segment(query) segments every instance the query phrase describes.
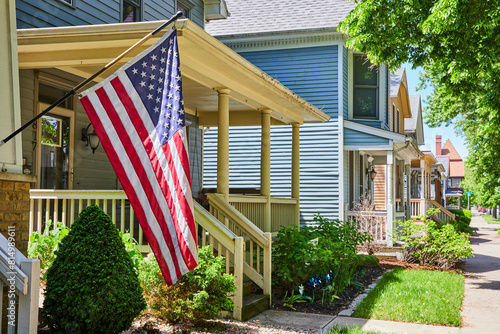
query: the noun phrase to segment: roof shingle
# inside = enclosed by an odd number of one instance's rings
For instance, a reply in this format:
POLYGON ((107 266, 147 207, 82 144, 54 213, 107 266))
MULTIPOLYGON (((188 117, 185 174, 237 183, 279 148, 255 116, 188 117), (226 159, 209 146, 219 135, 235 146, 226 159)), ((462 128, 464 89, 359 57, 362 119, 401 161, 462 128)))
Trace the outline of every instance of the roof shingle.
POLYGON ((226 0, 227 7, 231 14, 227 19, 212 21, 208 22, 205 27, 206 31, 214 36, 253 34, 283 31, 291 31, 317 29, 336 28, 338 25, 356 6, 355 2, 340 0, 317 0, 313 1, 295 0, 226 0))

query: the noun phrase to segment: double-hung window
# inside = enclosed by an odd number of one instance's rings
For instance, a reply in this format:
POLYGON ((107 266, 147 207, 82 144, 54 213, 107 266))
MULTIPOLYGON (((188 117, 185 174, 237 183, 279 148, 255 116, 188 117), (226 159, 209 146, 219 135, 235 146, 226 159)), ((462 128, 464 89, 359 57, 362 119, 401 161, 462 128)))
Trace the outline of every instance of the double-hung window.
POLYGON ((122 0, 122 22, 140 22, 142 19, 141 14, 142 16, 141 1, 143 0, 122 0))
POLYGON ((371 64, 369 60, 362 54, 354 54, 354 58, 353 93, 353 117, 360 119, 379 119, 378 96, 379 82, 378 67, 371 64))

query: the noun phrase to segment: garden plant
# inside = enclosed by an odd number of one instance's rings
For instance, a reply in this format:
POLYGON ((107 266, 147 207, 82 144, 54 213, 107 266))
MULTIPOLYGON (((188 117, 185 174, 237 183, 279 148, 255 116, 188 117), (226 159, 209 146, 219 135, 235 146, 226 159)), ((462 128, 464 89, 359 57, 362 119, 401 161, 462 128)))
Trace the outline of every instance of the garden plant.
POLYGON ((215 318, 222 311, 232 311, 234 306, 230 298, 236 290, 234 282, 234 276, 225 273, 224 257, 216 257, 212 254, 210 245, 199 249, 199 263, 197 267, 183 276, 172 286, 167 286, 156 260, 151 253, 140 266, 140 277, 148 307, 149 313, 173 324, 177 324, 182 322, 197 325, 206 320, 215 318))
POLYGON ((404 259, 409 262, 418 262, 422 265, 435 266, 447 270, 454 266, 460 259, 473 257, 473 254, 469 239, 467 234, 459 232, 453 223, 437 223, 428 217, 437 213, 436 209, 429 209, 429 216, 423 216, 423 224, 415 224, 414 220, 402 222, 397 222, 398 226, 394 234, 393 240, 403 242, 405 249, 405 254, 404 259))
POLYGON ((318 215, 315 219, 316 226, 301 228, 295 226, 283 227, 278 233, 273 249, 273 285, 281 287, 286 294, 284 303, 288 305, 301 301, 319 301, 333 303, 344 290, 348 286, 354 283, 354 276, 360 260, 358 253, 358 247, 371 240, 369 233, 359 231, 357 223, 326 219, 318 215))
POLYGON ((70 232, 60 241, 54 262, 47 272, 47 285, 44 303, 43 315, 52 332, 57 333, 120 333, 129 328, 133 320, 146 306, 139 281, 133 263, 117 230, 110 217, 98 207, 94 205, 86 208, 81 212, 78 218, 72 225, 70 232))

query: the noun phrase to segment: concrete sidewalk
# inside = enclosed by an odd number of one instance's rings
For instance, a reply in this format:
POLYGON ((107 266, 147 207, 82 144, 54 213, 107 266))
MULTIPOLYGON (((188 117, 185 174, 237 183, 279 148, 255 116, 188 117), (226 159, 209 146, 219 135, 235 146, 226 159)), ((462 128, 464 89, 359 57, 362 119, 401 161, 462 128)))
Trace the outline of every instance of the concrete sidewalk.
POLYGON ((487 224, 483 218, 476 214, 472 218, 471 226, 476 229, 476 234, 470 238, 475 257, 467 260, 466 265, 465 292, 462 310, 463 330, 469 330, 468 333, 500 333, 500 237, 494 229, 490 229, 493 224, 487 224))
POLYGON ((356 326, 364 330, 385 333, 424 334, 422 333, 437 334, 500 334, 500 237, 494 229, 489 225, 475 212, 472 218, 471 226, 475 228, 477 232, 470 238, 475 257, 466 261, 465 295, 462 310, 462 317, 463 323, 461 328, 428 325, 356 318, 344 316, 333 316, 269 310, 255 317, 263 326, 267 324, 277 326, 289 326, 302 330, 306 333, 326 333, 334 327, 347 327, 356 326))

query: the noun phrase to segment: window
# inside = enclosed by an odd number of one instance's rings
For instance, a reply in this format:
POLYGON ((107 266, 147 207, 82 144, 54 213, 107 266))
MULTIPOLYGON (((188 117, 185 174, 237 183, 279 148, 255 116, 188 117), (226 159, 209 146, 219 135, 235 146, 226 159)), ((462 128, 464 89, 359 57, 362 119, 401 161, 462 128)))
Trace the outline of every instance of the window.
POLYGON ((137 22, 141 21, 142 17, 141 16, 141 1, 143 0, 123 0, 122 3, 122 22, 126 23, 131 22, 137 22))
POLYGON ((398 108, 397 110, 397 114, 396 112, 397 118, 396 122, 397 126, 396 129, 397 131, 395 132, 400 133, 400 112, 398 108))
POLYGON ((364 55, 354 54, 354 63, 353 70, 354 68, 353 83, 353 118, 378 119, 378 68, 369 62, 364 55))
POLYGON ((188 18, 189 20, 191 12, 191 11, 194 6, 194 4, 187 0, 177 0, 176 9, 177 12, 180 11, 184 14, 183 15, 181 18, 181 19, 188 18))
POLYGON ((394 104, 393 103, 392 110, 392 130, 394 133, 395 129, 395 125, 396 113, 396 109, 394 104))
POLYGON ((75 1, 77 0, 58 0, 58 1, 63 3, 71 7, 75 8, 75 1))
POLYGON ((349 162, 348 160, 349 168, 349 173, 348 177, 349 187, 349 197, 348 195, 349 200, 348 207, 352 210, 354 206, 354 153, 353 151, 349 151, 349 162))
POLYGON ((364 195, 364 188, 365 172, 363 155, 359 155, 359 194, 360 196, 364 195))

